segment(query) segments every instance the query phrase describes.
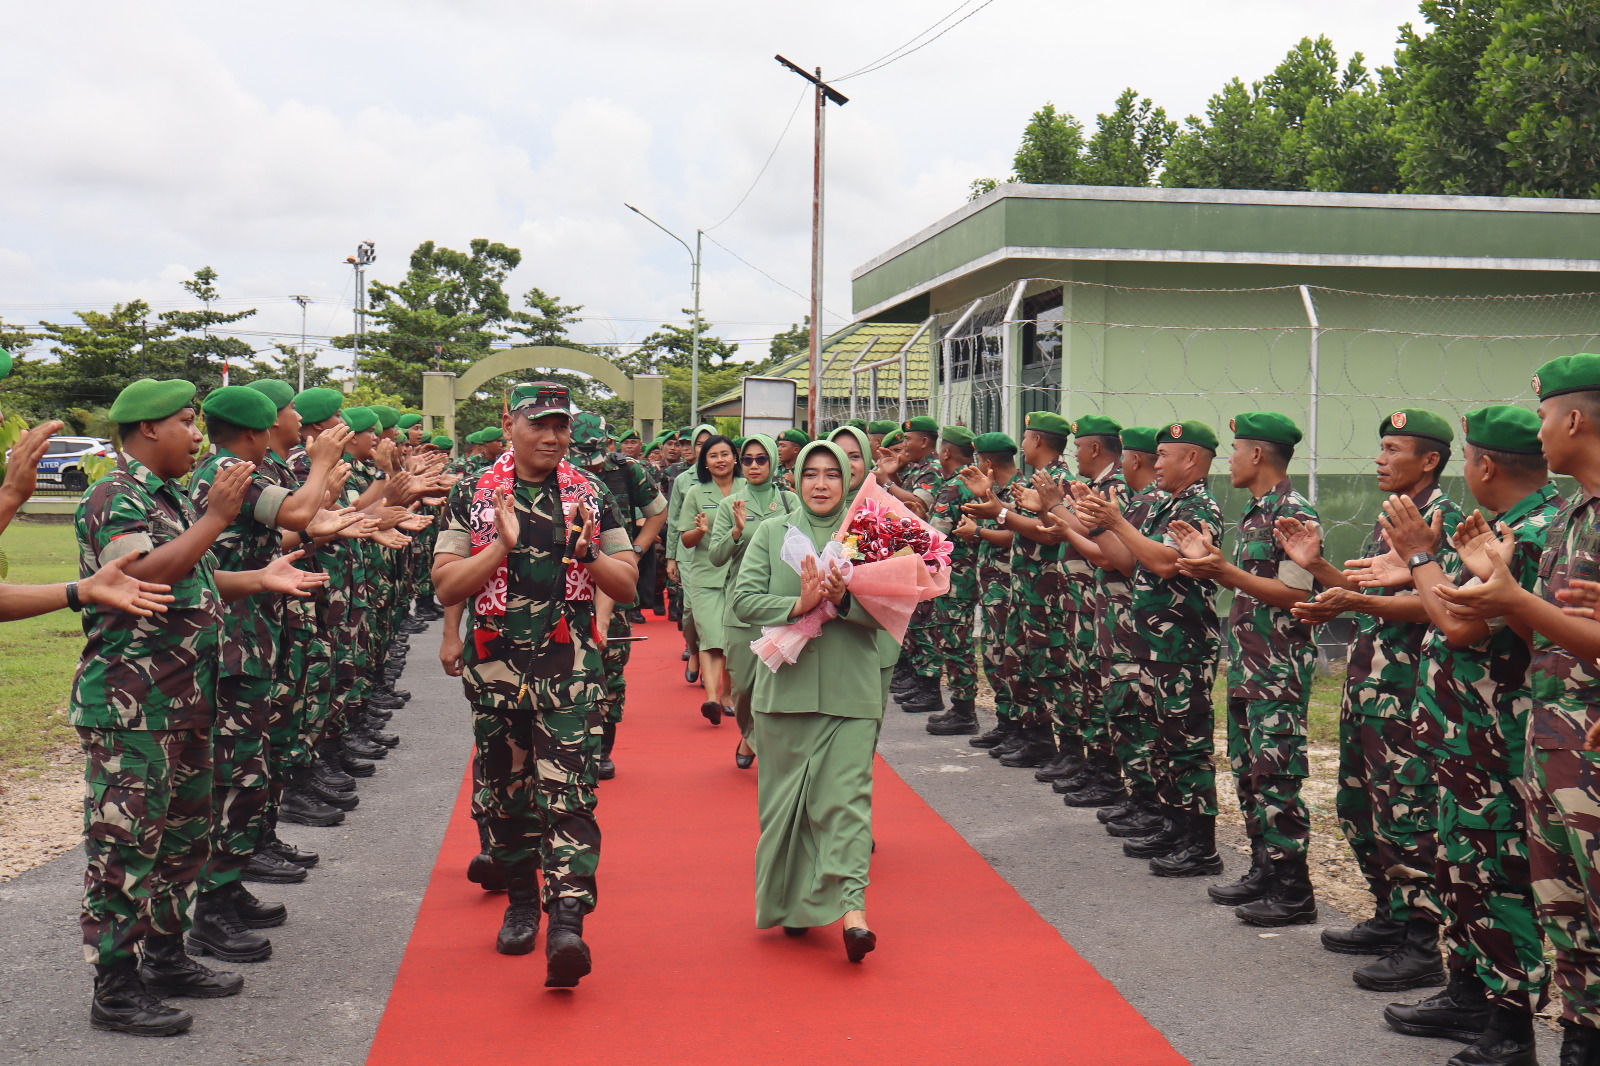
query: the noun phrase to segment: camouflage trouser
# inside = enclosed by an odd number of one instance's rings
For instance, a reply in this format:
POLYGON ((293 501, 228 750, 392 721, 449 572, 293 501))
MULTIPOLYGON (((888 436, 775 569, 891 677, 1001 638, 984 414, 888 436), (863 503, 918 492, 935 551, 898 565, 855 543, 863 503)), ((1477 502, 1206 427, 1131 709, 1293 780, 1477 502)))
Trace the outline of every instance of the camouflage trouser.
POLYGON ((1073 616, 1052 611, 1040 604, 1023 602, 1016 605, 1014 613, 1020 620, 1024 647, 1022 671, 1013 693, 1024 718, 1039 726, 1050 726, 1057 737, 1080 736, 1079 712, 1070 692, 1072 651, 1069 647, 1069 632, 1076 624, 1073 616))
POLYGON ((208 856, 212 793, 212 740, 208 729, 153 731, 78 728, 85 759, 84 833, 87 864, 80 921, 86 962, 109 964, 134 958, 137 943, 150 933, 168 935, 187 931, 196 880, 208 856))
POLYGON ((913 611, 903 644, 902 658, 916 675, 925 678, 939 678, 942 664, 937 641, 936 599, 919 603, 913 611))
POLYGON ((1411 719, 1415 709, 1407 706, 1405 716, 1387 717, 1358 713, 1347 693, 1341 712, 1339 783, 1335 799, 1340 825, 1375 898, 1388 900, 1391 915, 1396 921, 1439 917, 1433 887, 1433 872, 1436 860, 1435 814, 1437 802, 1431 771, 1418 746, 1411 719))
POLYGON ((1529 747, 1527 755, 1526 789, 1530 872, 1539 920, 1554 949, 1553 983, 1561 999, 1562 1018, 1590 1027, 1600 1025, 1600 865, 1600 755, 1574 750, 1557 750, 1529 747))
POLYGON ((1438 789, 1438 853, 1435 883, 1442 914, 1442 930, 1452 972, 1475 972, 1486 986, 1491 1002, 1531 1013, 1542 1009, 1550 971, 1543 958, 1544 941, 1535 912, 1523 800, 1514 781, 1506 781, 1497 795, 1484 804, 1476 797, 1458 797, 1450 787, 1438 789))
POLYGON ((368 630, 368 611, 363 607, 350 606, 346 612, 342 623, 334 634, 333 648, 335 677, 329 732, 333 735, 341 735, 346 731, 348 716, 353 708, 364 701, 370 689, 370 649, 371 635, 368 630))
POLYGON ((315 631, 286 627, 276 673, 273 702, 273 725, 270 733, 272 778, 276 782, 284 778, 286 769, 310 764, 313 748, 320 734, 330 702, 332 678, 331 648, 315 631))
POLYGON ((935 606, 935 633, 937 652, 953 699, 973 700, 977 694, 975 651, 973 632, 977 604, 975 599, 947 595, 931 601, 935 606))
POLYGON ((1227 755, 1235 777, 1236 793, 1250 839, 1263 839, 1274 862, 1307 853, 1309 837, 1309 814, 1301 796, 1302 781, 1309 775, 1306 732, 1307 704, 1303 701, 1257 701, 1231 697, 1227 701, 1227 755))
POLYGON ((1012 710, 1011 718, 1024 728, 1048 727, 1051 721, 1049 705, 1040 698, 1039 688, 1030 677, 1030 673, 1037 665, 1031 656, 1025 624, 1025 606, 1013 604, 1007 607, 999 642, 1002 646, 992 681, 996 677, 1004 687, 1012 710))
POLYGON ((1132 791, 1138 794, 1151 795, 1156 794, 1153 755, 1156 736, 1155 723, 1145 712, 1141 695, 1139 663, 1107 662, 1102 667, 1102 698, 1118 763, 1132 791))
MULTIPOLYGON (((483 706, 473 707, 474 731, 482 779, 478 802, 484 812, 491 855, 503 870, 513 870, 537 861, 544 873, 543 899, 547 909, 558 897, 578 898, 591 910, 596 902, 595 874, 600 852, 600 831, 595 816, 595 764, 601 748, 601 711, 595 703, 564 708, 502 712, 483 706)), ((535 705, 554 682, 531 680, 535 705)))
POLYGON ((212 733, 214 775, 210 858, 200 878, 200 891, 210 891, 240 879, 241 871, 262 842, 271 795, 270 736, 274 726, 273 703, 274 679, 225 675, 217 680, 217 723, 212 733))
POLYGON ((983 603, 980 608, 983 615, 982 657, 984 673, 994 694, 997 718, 1009 721, 1017 716, 1013 694, 1013 679, 1017 677, 1021 666, 1020 649, 1009 641, 1011 634, 1011 620, 1015 612, 1009 603, 1004 601, 996 603, 983 603))
MULTIPOLYGON (((625 669, 631 656, 632 642, 608 643, 602 657, 605 678, 604 683, 605 693, 600 702, 604 720, 609 723, 619 723, 623 718, 626 693, 625 669)), ((628 617, 628 610, 619 604, 613 611, 607 634, 608 638, 632 636, 632 625, 628 617)))
POLYGON ((1214 817, 1217 810, 1214 766, 1212 761, 1214 721, 1212 692, 1216 669, 1214 662, 1199 664, 1146 661, 1139 664, 1139 689, 1142 710, 1154 725, 1153 772, 1158 797, 1166 807, 1214 817))
POLYGON ((1098 633, 1095 615, 1091 610, 1073 614, 1074 627, 1068 646, 1071 665, 1068 694, 1076 703, 1082 740, 1087 748, 1100 751, 1108 759, 1114 757, 1114 747, 1105 700, 1101 665, 1096 655, 1098 633))

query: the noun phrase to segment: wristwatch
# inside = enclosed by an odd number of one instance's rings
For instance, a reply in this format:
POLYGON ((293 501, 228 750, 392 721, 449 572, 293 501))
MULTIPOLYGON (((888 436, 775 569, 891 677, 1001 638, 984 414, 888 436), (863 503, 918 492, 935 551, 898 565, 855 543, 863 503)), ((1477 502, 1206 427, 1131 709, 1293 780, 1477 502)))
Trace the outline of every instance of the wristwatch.
POLYGON ((82 604, 78 595, 78 583, 76 581, 67 583, 65 590, 67 603, 67 607, 74 612, 80 612, 82 608, 82 604))
POLYGON ((1009 508, 1003 507, 996 519, 996 524, 1002 527, 1004 526, 1009 515, 1009 508))
POLYGON ((636 555, 642 555, 645 549, 637 544, 633 544, 632 547, 633 550, 636 555))
POLYGON ((1437 560, 1432 553, 1426 552, 1422 552, 1411 556, 1407 562, 1408 568, 1414 570, 1418 567, 1437 560))

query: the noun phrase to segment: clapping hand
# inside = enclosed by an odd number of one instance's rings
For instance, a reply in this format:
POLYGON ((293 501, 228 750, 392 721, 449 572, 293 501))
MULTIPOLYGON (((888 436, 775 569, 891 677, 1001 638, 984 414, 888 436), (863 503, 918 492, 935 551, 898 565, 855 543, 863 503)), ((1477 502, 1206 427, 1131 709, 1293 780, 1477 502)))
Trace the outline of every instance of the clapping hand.
POLYGON ((381 529, 372 534, 371 540, 380 546, 394 550, 398 550, 409 546, 412 540, 397 529, 381 529))
POLYGON ((314 465, 325 462, 330 463, 339 463, 347 442, 353 434, 347 425, 341 422, 336 425, 320 431, 316 437, 306 445, 307 456, 314 465))
POLYGON ((836 607, 841 604, 847 589, 846 579, 835 562, 830 560, 827 572, 822 578, 822 595, 836 607))
POLYGON ((1487 620, 1504 616, 1515 606, 1522 589, 1510 572, 1507 562, 1496 551, 1486 551, 1491 566, 1489 575, 1480 586, 1460 587, 1445 583, 1435 585, 1433 591, 1446 602, 1446 607, 1453 616, 1468 620, 1487 620))
POLYGON ((1202 526, 1198 528, 1181 520, 1174 520, 1167 526, 1167 532, 1175 540, 1180 556, 1177 562, 1178 570, 1187 577, 1205 580, 1215 580, 1220 576, 1223 559, 1220 551, 1215 545, 1208 529, 1202 526))
POLYGON ((823 579, 814 556, 808 556, 802 560, 800 575, 801 581, 801 591, 796 608, 792 613, 791 618, 806 614, 820 603, 823 595, 823 579))
POLYGON ((1362 588, 1402 588, 1412 585, 1412 571, 1397 551, 1392 549, 1384 554, 1360 559, 1347 560, 1342 573, 1345 579, 1362 588))
POLYGON ((1295 604, 1291 609, 1292 615, 1298 620, 1312 625, 1324 623, 1349 610, 1357 609, 1361 602, 1361 594, 1342 588, 1335 587, 1326 589, 1320 593, 1312 600, 1295 604))
POLYGON ((880 482, 893 482, 902 468, 901 460, 897 453, 889 450, 881 451, 873 472, 880 482))
POLYGON ((1085 522, 1101 529, 1108 529, 1121 518, 1122 512, 1118 504, 1080 482, 1072 482, 1067 486, 1073 497, 1075 508, 1085 522))
POLYGON ((299 569, 292 564, 304 555, 304 550, 298 550, 279 556, 261 570, 261 591, 282 593, 304 598, 310 596, 310 590, 329 582, 329 575, 325 572, 312 572, 299 569))
MULTIPOLYGON (((594 513, 586 503, 578 503, 576 516, 580 522, 580 531, 573 550, 573 558, 582 560, 589 554, 591 545, 595 539, 596 525, 594 513)), ((703 511, 697 517, 697 528, 704 528, 699 521, 707 517, 703 511)))
POLYGON ((1030 509, 1041 513, 1051 510, 1064 502, 1066 493, 1061 483, 1048 475, 1043 471, 1036 471, 1032 478, 1032 484, 1037 493, 1038 501, 1041 505, 1036 507, 1028 504, 1023 504, 1030 509))
POLYGON ((231 524, 238 514, 255 469, 254 463, 242 461, 228 464, 221 468, 208 490, 206 516, 219 519, 226 525, 231 524))
POLYGON ((496 488, 493 495, 494 520, 498 541, 508 553, 517 546, 520 533, 520 521, 515 509, 514 498, 502 489, 496 488))
POLYGON ((0 485, 0 493, 11 495, 18 504, 32 496, 36 486, 38 461, 45 454, 50 438, 64 426, 61 421, 47 421, 23 433, 11 449, 6 460, 5 480, 0 485))
POLYGON ((707 512, 701 511, 696 514, 694 524, 694 529, 703 535, 708 533, 710 529, 710 520, 707 512))
POLYGON ((337 535, 365 521, 366 517, 365 513, 352 507, 342 507, 337 509, 325 509, 318 512, 307 526, 305 532, 309 538, 325 538, 337 535))
POLYGON ((1556 594, 1557 600, 1563 605, 1562 609, 1565 614, 1593 619, 1597 618, 1596 609, 1600 607, 1600 583, 1585 579, 1571 579, 1566 587, 1556 594))
POLYGON ((736 541, 741 538, 746 524, 746 500, 740 499, 734 501, 731 506, 733 525, 733 537, 736 541))
POLYGON ((978 467, 969 465, 958 471, 958 475, 963 481, 966 486, 979 500, 986 501, 992 497, 994 489, 993 479, 981 471, 978 467))
POLYGON ((127 575, 124 571, 129 564, 142 557, 142 553, 129 553, 111 561, 95 573, 76 582, 81 602, 123 611, 141 617, 148 617, 154 612, 165 612, 168 604, 175 602, 168 585, 142 581, 127 575))
POLYGON ((1435 512, 1431 523, 1423 517, 1415 502, 1409 496, 1391 495, 1382 505, 1383 514, 1379 517, 1379 526, 1392 550, 1403 560, 1420 553, 1432 553, 1437 550, 1443 535, 1443 512, 1435 512))
POLYGON ((974 540, 978 535, 978 528, 973 518, 969 515, 964 514, 953 529, 953 535, 963 540, 968 541, 974 540))
POLYGON ((1498 537, 1481 513, 1476 509, 1458 525, 1452 540, 1465 566, 1476 577, 1486 581, 1492 571, 1489 554, 1498 554, 1509 568, 1515 549, 1515 535, 1507 524, 1500 523, 1498 537))
POLYGON ((1322 538, 1315 528, 1295 517, 1287 516, 1278 518, 1274 530, 1275 539, 1292 561, 1303 568, 1310 569, 1322 561, 1322 538))

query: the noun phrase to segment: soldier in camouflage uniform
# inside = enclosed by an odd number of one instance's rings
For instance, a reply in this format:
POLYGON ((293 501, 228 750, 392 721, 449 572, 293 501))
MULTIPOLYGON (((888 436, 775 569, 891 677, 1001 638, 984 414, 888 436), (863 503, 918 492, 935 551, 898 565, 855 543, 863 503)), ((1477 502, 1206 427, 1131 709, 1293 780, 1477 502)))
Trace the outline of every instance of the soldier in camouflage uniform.
MULTIPOLYGON (((666 520, 666 501, 653 484, 643 463, 619 453, 605 453, 606 427, 603 417, 581 412, 572 419, 570 454, 574 463, 602 481, 623 512, 625 532, 638 559, 655 543, 666 520)), ((595 596, 595 608, 602 620, 607 620, 607 644, 603 652, 604 688, 601 704, 603 715, 602 745, 597 767, 598 780, 609 780, 616 774, 611 756, 619 723, 623 717, 626 694, 625 671, 633 644, 627 640, 611 641, 633 636, 633 625, 628 613, 636 604, 616 603, 602 592, 595 596)))
POLYGON ((1072 489, 1081 520, 1095 524, 1096 541, 1115 557, 1117 568, 1133 577, 1132 597, 1121 641, 1138 659, 1140 702, 1156 728, 1152 770, 1165 822, 1155 834, 1123 845, 1127 855, 1150 858, 1150 871, 1159 876, 1197 876, 1221 872, 1223 864, 1215 849, 1216 808, 1212 694, 1220 636, 1215 583, 1188 577, 1180 572, 1172 525, 1203 532, 1215 542, 1222 532, 1221 511, 1204 484, 1218 444, 1214 431, 1201 422, 1187 421, 1169 425, 1160 433, 1156 466, 1158 485, 1165 492, 1135 529, 1108 499, 1078 483, 1072 489), (1115 544, 1098 533, 1101 529, 1115 536, 1115 544))
POLYGON ((1311 529, 1320 529, 1317 512, 1292 486, 1286 470, 1302 433, 1287 416, 1270 412, 1245 412, 1230 422, 1235 438, 1229 464, 1231 486, 1251 492, 1251 502, 1240 518, 1229 562, 1211 538, 1173 525, 1183 557, 1178 566, 1185 575, 1215 582, 1235 590, 1230 616, 1227 721, 1228 755, 1252 852, 1251 869, 1237 882, 1208 889, 1213 902, 1236 907, 1238 917, 1253 924, 1269 926, 1314 922, 1318 913, 1306 863, 1310 816, 1299 792, 1309 769, 1306 742, 1308 705, 1316 654, 1310 627, 1290 614, 1292 606, 1310 599, 1314 584, 1309 572, 1288 558, 1275 536, 1279 518, 1292 518, 1311 529))
MULTIPOLYGON (((1532 1014, 1542 1006, 1548 974, 1530 881, 1521 780, 1527 720, 1532 698, 1527 676, 1531 655, 1527 641, 1505 625, 1457 619, 1432 589, 1449 579, 1436 562, 1419 560, 1436 552, 1440 538, 1408 499, 1395 497, 1385 504, 1389 555, 1356 563, 1362 583, 1410 581, 1434 625, 1424 645, 1425 672, 1418 687, 1418 741, 1434 768, 1438 801, 1438 848, 1431 905, 1440 916, 1450 972, 1448 989, 1416 1004, 1392 1004, 1384 1014, 1398 1031, 1427 1036, 1447 1035, 1476 1043, 1474 1062, 1499 1063, 1533 1057, 1532 1014)), ((1520 407, 1498 406, 1469 412, 1462 420, 1465 444, 1464 476, 1474 499, 1495 517, 1484 524, 1481 512, 1457 529, 1456 543, 1465 543, 1477 528, 1503 528, 1511 532, 1510 572, 1523 589, 1534 589, 1549 526, 1562 507, 1540 451, 1538 416, 1520 407)))
MULTIPOLYGON (((938 443, 939 425, 930 416, 919 416, 904 422, 902 454, 879 462, 874 472, 878 481, 891 495, 905 503, 921 516, 928 516, 935 497, 944 484, 945 477, 934 455, 938 443)), ((903 710, 915 713, 942 712, 943 702, 939 681, 941 665, 937 649, 935 623, 935 601, 929 600, 916 605, 906 633, 899 662, 904 665, 904 688, 891 687, 903 710)))
POLYGON ((939 463, 945 481, 934 498, 928 518, 931 526, 952 540, 950 587, 946 594, 933 600, 933 630, 935 638, 936 667, 949 683, 952 701, 950 713, 959 720, 974 723, 975 732, 976 654, 973 631, 979 593, 976 545, 952 534, 962 518, 961 506, 977 499, 957 473, 974 462, 974 435, 963 426, 944 426, 940 431, 939 463))
POLYGON ((794 491, 794 464, 801 448, 810 441, 810 437, 804 430, 792 428, 783 431, 775 437, 779 451, 779 468, 774 472, 780 488, 785 491, 794 491))
POLYGON ((495 948, 506 955, 532 951, 540 918, 539 873, 543 872, 543 909, 551 915, 546 944, 548 987, 573 987, 590 969, 590 951, 582 939, 583 917, 595 907, 600 834, 594 814, 595 764, 602 739, 603 655, 592 634, 596 589, 622 603, 634 598, 637 569, 621 515, 603 482, 564 461, 570 433, 570 399, 564 385, 539 382, 515 386, 508 399, 516 463, 481 481, 472 494, 452 493, 450 521, 439 539, 434 572, 436 591, 447 606, 472 598, 472 631, 463 651, 463 684, 473 708, 475 740, 484 778, 491 854, 506 878, 509 902, 495 948))
MULTIPOLYGON (((1326 588, 1313 602, 1294 607, 1295 618, 1317 625, 1349 610, 1358 615, 1350 647, 1340 723, 1340 785, 1335 799, 1341 826, 1377 902, 1375 917, 1348 930, 1324 929, 1321 941, 1326 949, 1349 954, 1380 954, 1382 958, 1353 972, 1355 982, 1372 990, 1394 991, 1444 983, 1438 947, 1438 916, 1432 899, 1436 841, 1434 825, 1437 802, 1431 766, 1418 743, 1416 691, 1428 614, 1413 591, 1375 588, 1366 591, 1321 557, 1320 537, 1301 522, 1286 517, 1278 526, 1290 557, 1326 588)), ((1453 533, 1462 515, 1437 484, 1455 435, 1448 421, 1430 412, 1404 408, 1385 417, 1379 425, 1378 487, 1383 491, 1410 497, 1430 524, 1437 513, 1445 534, 1453 533)), ((1362 548, 1362 557, 1379 557, 1388 551, 1380 519, 1362 548)), ((1440 543, 1438 561, 1447 574, 1455 575, 1460 561, 1447 540, 1440 543)))

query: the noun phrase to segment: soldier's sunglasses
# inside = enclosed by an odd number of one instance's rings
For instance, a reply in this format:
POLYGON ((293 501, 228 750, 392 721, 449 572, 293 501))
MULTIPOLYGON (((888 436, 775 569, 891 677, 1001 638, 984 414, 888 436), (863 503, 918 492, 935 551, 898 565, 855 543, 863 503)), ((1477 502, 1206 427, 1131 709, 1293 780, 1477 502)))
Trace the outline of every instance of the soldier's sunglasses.
POLYGON ((741 457, 741 465, 748 467, 766 465, 770 462, 769 456, 763 455, 746 455, 741 457))

